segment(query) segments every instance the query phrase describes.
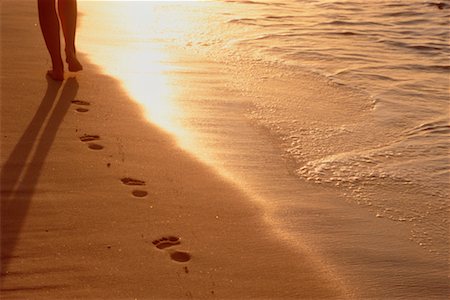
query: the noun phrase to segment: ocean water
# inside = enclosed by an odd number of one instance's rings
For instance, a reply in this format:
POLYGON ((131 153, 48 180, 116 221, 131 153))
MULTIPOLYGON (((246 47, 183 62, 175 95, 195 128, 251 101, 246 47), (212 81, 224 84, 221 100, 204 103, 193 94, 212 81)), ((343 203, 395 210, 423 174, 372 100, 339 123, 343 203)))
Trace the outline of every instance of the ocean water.
MULTIPOLYGON (((317 81, 324 80, 366 95, 370 113, 361 121, 355 119, 362 107, 355 108, 347 122, 332 117, 322 120, 299 114, 306 103, 292 95, 281 94, 271 100, 257 103, 257 109, 252 112, 252 117, 281 137, 285 156, 294 162, 293 168, 300 180, 308 180, 324 185, 335 185, 346 191, 350 201, 369 207, 376 217, 386 217, 397 222, 412 222, 412 239, 431 251, 444 253, 448 250, 449 175, 449 135, 450 50, 449 45, 450 2, 416 1, 298 1, 235 1, 241 4, 238 16, 230 16, 227 22, 231 27, 239 27, 244 33, 228 42, 228 46, 233 48, 233 55, 243 56, 281 66, 285 73, 300 74, 310 72, 320 75, 317 81), (387 192, 394 189, 398 192, 387 192)), ((352 105, 351 100, 343 98, 342 107, 352 105)), ((312 98, 307 101, 318 101, 312 98)))
MULTIPOLYGON (((180 139, 182 145, 200 156, 208 152, 209 144, 195 147, 196 135, 212 137, 220 150, 220 143, 254 140, 254 145, 247 152, 220 154, 220 167, 229 168, 230 176, 257 177, 262 168, 269 174, 272 163, 267 161, 265 144, 272 143, 287 166, 291 176, 287 181, 298 181, 342 195, 345 202, 341 207, 356 207, 367 214, 368 232, 382 228, 401 228, 429 260, 417 260, 417 265, 389 266, 386 262, 400 262, 398 253, 377 257, 378 261, 355 263, 351 247, 336 255, 338 261, 332 268, 348 267, 347 278, 365 281, 357 284, 368 290, 374 286, 365 296, 421 298, 442 298, 442 291, 446 289, 440 272, 448 266, 449 210, 449 140, 450 47, 449 43, 450 1, 392 0, 374 1, 310 0, 243 1, 135 1, 101 2, 83 1, 80 5, 82 14, 80 38, 84 51, 108 73, 120 79, 128 91, 149 112, 149 119, 180 139), (167 73, 189 74, 189 69, 174 63, 170 53, 181 53, 193 57, 203 57, 222 64, 225 72, 232 74, 224 86, 246 101, 213 98, 199 102, 194 93, 181 102, 176 100, 176 84, 166 77, 167 73), (202 116, 204 105, 209 107, 219 107, 215 115, 202 116), (83 27, 96 29, 93 36, 83 27), (238 166, 239 157, 248 164, 238 166), (386 277, 390 270, 395 278, 386 277), (250 127, 263 136, 259 138, 250 127), (246 119, 241 121, 242 110, 246 119), (404 280, 409 281, 401 289, 404 280)), ((293 208, 277 215, 280 220, 291 220, 282 225, 287 231, 303 233, 296 225, 295 207, 297 191, 291 191, 285 181, 280 181, 280 187, 273 187, 269 194, 285 194, 293 208)), ((404 265, 410 262, 406 245, 401 251, 404 265)), ((385 248, 395 247, 395 241, 387 242, 385 248)), ((330 245, 344 243, 337 237, 330 245)), ((211 73, 212 88, 216 77, 211 73)))
POLYGON ((175 42, 179 47, 192 48, 228 65, 237 65, 241 72, 247 65, 249 80, 237 82, 235 87, 253 99, 254 108, 249 114, 250 118, 279 138, 282 150, 298 179, 338 187, 352 203, 367 207, 374 217, 409 223, 411 234, 410 238, 431 252, 446 256, 448 250, 449 178, 449 135, 450 49, 449 45, 450 1, 337 1, 329 0, 299 1, 236 1, 214 2, 207 7, 211 16, 208 28, 199 26, 193 36, 184 36, 175 42), (317 97, 299 97, 308 87, 300 85, 302 78, 309 78, 319 85, 337 87, 317 97), (280 90, 267 92, 263 87, 268 80, 280 81, 280 90), (265 74, 252 72, 256 65, 268 70, 265 74), (347 91, 348 97, 335 95, 338 89, 347 91), (307 108, 312 100, 317 108, 307 108), (297 85, 300 93, 290 91, 297 85))

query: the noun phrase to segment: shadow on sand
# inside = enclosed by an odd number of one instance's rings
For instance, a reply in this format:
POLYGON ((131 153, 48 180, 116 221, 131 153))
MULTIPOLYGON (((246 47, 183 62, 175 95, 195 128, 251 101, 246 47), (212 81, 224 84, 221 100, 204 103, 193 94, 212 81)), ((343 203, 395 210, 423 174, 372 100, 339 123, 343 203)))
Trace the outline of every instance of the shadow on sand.
POLYGON ((76 96, 78 89, 78 81, 74 78, 69 78, 64 84, 47 79, 47 90, 34 116, 6 161, 2 167, 0 180, 1 184, 1 270, 3 275, 7 270, 8 263, 12 255, 22 226, 24 222, 43 166, 50 149, 55 139, 56 134, 72 101, 76 96), (55 105, 59 90, 64 86, 58 101, 55 105))

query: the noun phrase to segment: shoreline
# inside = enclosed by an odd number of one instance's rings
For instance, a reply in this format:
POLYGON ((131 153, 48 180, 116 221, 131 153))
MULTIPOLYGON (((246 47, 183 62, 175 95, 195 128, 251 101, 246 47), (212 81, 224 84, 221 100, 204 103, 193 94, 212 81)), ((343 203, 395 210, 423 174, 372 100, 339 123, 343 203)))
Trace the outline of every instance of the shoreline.
POLYGON ((84 60, 85 70, 61 85, 45 81, 42 61, 49 61, 36 21, 35 6, 10 1, 2 4, 2 114, 2 297, 9 298, 148 298, 206 298, 211 297, 226 298, 295 297, 306 298, 343 297, 341 287, 317 268, 305 254, 298 254, 269 234, 270 230, 263 221, 262 210, 235 186, 191 155, 179 148, 173 138, 146 121, 141 111, 120 88, 117 81, 100 73, 96 67, 84 60))
MULTIPOLYGON (((20 198, 22 202, 2 210, 2 222, 20 220, 2 239, 17 241, 17 248, 9 259, 14 269, 2 278, 2 292, 6 297, 105 298, 268 298, 419 298, 441 299, 448 291, 447 265, 410 239, 410 225, 406 222, 394 222, 387 217, 379 218, 367 207, 355 203, 360 198, 342 195, 344 188, 304 181, 293 175, 296 165, 282 157, 284 142, 292 142, 277 133, 276 125, 285 118, 275 105, 297 113, 302 128, 307 128, 297 159, 306 159, 304 146, 314 142, 325 147, 335 139, 315 140, 315 131, 332 129, 347 119, 364 126, 372 115, 370 103, 308 74, 246 61, 239 57, 235 61, 218 63, 208 47, 196 53, 196 49, 179 47, 164 39, 139 44, 131 53, 146 58, 144 68, 132 69, 137 60, 129 61, 129 52, 119 47, 127 36, 125 31, 108 35, 87 20, 96 15, 96 22, 107 24, 108 14, 94 13, 82 15, 80 33, 93 32, 93 37, 82 36, 81 50, 107 57, 105 62, 97 56, 82 57, 86 70, 60 85, 46 84, 44 64, 50 62, 39 29, 29 17, 36 14, 34 5, 13 4, 2 22, 11 27, 4 44, 2 62, 2 139, 2 188, 2 199, 20 198), (192 138, 185 133, 196 135, 197 150, 185 145, 192 138), (260 124, 258 114, 263 117, 265 107, 272 118, 260 124), (202 155, 209 150, 213 153, 212 164, 202 155), (165 106, 146 109, 146 102, 155 103, 165 106), (118 51, 119 57, 110 65, 113 51, 118 51), (133 84, 136 79, 145 81, 144 87, 133 84), (184 132, 176 132, 178 120, 184 132), (176 122, 166 124, 172 114, 176 122), (299 97, 303 102, 287 101, 299 97), (158 90, 163 83, 168 89, 158 90)), ((390 200, 402 194, 409 199, 406 189, 383 182, 385 190, 374 190, 374 197, 390 200)), ((353 140, 373 143, 371 135, 363 135, 350 123, 349 130, 360 134, 353 140)), ((344 146, 352 148, 354 143, 338 140, 344 146)))

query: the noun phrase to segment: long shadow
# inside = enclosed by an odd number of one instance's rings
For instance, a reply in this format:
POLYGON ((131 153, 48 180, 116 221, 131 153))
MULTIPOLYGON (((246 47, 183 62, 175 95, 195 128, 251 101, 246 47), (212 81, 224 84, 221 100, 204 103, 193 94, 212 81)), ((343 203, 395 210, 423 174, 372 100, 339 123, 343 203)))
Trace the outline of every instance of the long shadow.
POLYGON ((5 163, 2 167, 0 180, 1 186, 1 273, 5 275, 9 261, 12 257, 13 252, 23 223, 26 217, 31 200, 35 192, 36 185, 46 158, 53 143, 57 132, 72 101, 76 96, 78 89, 78 83, 75 78, 71 78, 66 81, 60 97, 39 137, 39 133, 44 124, 47 116, 51 110, 58 94, 61 84, 48 80, 47 90, 37 111, 5 163), (29 159, 34 146, 35 150, 31 159, 29 159))

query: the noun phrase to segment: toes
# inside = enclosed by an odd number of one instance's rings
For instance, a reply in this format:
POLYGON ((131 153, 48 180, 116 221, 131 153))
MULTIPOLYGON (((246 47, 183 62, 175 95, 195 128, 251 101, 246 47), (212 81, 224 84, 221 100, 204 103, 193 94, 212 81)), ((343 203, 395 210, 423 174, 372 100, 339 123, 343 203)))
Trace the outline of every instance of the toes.
POLYGON ((174 236, 166 236, 151 242, 159 249, 163 249, 174 246, 180 244, 179 238, 174 236))

